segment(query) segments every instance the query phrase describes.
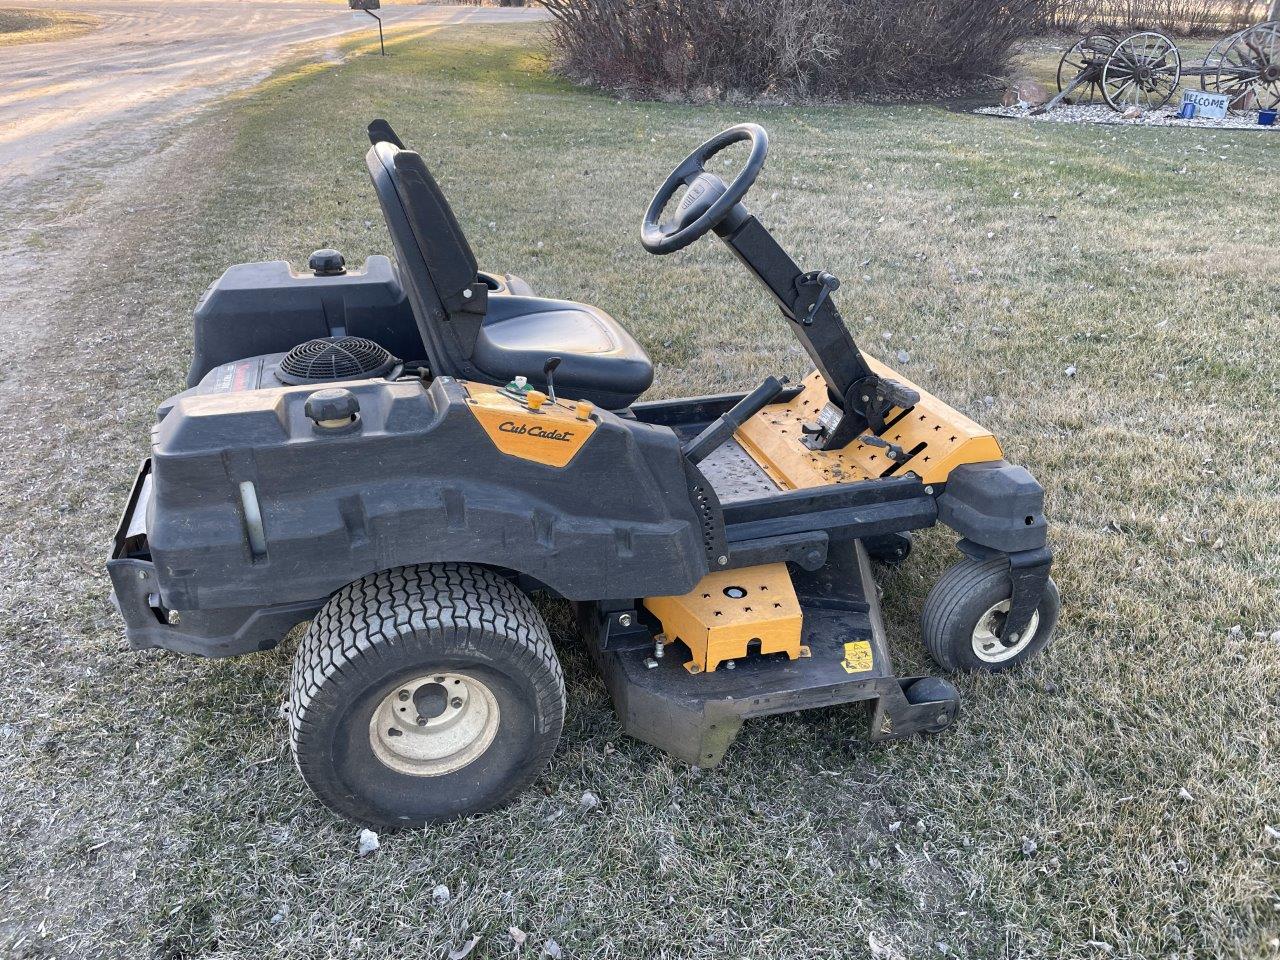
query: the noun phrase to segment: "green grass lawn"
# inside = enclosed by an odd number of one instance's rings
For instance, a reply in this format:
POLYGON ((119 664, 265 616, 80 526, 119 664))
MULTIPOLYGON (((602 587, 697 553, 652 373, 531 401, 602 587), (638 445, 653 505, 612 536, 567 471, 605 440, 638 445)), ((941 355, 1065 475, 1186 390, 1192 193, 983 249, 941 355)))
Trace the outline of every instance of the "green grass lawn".
MULTIPOLYGON (((479 935, 472 957, 539 956, 553 939, 566 957, 1247 958, 1280 955, 1280 763, 1280 512, 1277 182, 1273 142, 1252 134, 1033 125, 921 107, 761 108, 618 102, 552 78, 535 31, 503 26, 389 35, 388 53, 289 69, 193 127, 93 261, 104 268, 69 291, 56 355, 7 375, 29 389, 0 479, 25 498, 10 520, 0 729, 0 947, 17 956, 435 958, 479 935), (769 128, 772 155, 747 203, 804 265, 841 276, 840 306, 863 347, 988 426, 1046 487, 1064 609, 1057 645, 1024 672, 961 679, 961 722, 945 735, 868 749, 861 709, 833 709, 750 722, 720 768, 700 772, 623 736, 563 608, 545 606, 570 685, 566 734, 547 775, 511 808, 417 834, 387 837, 374 858, 355 857, 357 831, 313 801, 293 768, 279 711, 293 648, 223 663, 124 651, 100 560, 159 400, 183 386, 194 301, 226 264, 339 247, 351 263, 390 248, 362 162, 365 122, 385 116, 436 172, 484 266, 525 276, 540 293, 594 302, 626 323, 656 360, 655 398, 749 387, 768 374, 803 375, 805 360, 766 297, 712 238, 672 257, 649 257, 638 244, 639 216, 660 179, 698 142, 744 118, 769 128), (586 789, 602 799, 596 811, 578 806, 586 789), (529 934, 518 950, 507 928, 529 934)), ((947 532, 935 530, 882 585, 899 670, 928 670, 916 626, 926 592, 955 554, 947 532)))

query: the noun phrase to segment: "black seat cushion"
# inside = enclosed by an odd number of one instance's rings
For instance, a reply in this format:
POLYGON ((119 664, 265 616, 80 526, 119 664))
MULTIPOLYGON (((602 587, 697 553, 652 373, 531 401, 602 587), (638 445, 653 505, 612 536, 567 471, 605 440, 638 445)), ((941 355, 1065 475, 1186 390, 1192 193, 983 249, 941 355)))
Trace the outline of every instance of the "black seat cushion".
POLYGON ((547 358, 557 356, 563 360, 555 376, 557 388, 566 398, 587 400, 607 409, 620 409, 632 403, 652 384, 654 367, 642 348, 616 321, 597 308, 583 304, 518 295, 533 292, 522 282, 509 284, 511 295, 486 296, 488 284, 478 277, 476 259, 446 198, 419 155, 404 149, 384 120, 370 125, 371 149, 365 158, 395 247, 396 257, 432 371, 439 374, 503 384, 522 374, 536 386, 544 386, 542 371, 547 358))
POLYGON ((496 382, 506 383, 517 375, 525 375, 534 387, 545 388, 542 370, 548 357, 559 356, 562 362, 555 374, 556 391, 567 398, 587 400, 608 410, 630 406, 653 382, 653 365, 642 347, 612 317, 595 307, 570 301, 518 296, 491 297, 488 312, 478 334, 471 360, 481 371, 496 382))

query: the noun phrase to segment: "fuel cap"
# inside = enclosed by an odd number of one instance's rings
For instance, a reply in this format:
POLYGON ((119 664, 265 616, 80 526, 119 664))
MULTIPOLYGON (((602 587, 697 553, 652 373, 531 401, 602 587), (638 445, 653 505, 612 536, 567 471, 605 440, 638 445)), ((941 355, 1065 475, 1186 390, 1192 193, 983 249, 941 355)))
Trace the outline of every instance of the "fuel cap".
POLYGON ((341 253, 332 249, 326 248, 315 251, 311 254, 308 263, 309 267, 316 276, 333 276, 345 274, 345 259, 341 253))
POLYGON ((350 428, 356 423, 359 409, 359 404, 355 396, 348 390, 341 388, 329 388, 313 392, 305 401, 304 410, 307 417, 313 421, 318 428, 332 431, 350 428))

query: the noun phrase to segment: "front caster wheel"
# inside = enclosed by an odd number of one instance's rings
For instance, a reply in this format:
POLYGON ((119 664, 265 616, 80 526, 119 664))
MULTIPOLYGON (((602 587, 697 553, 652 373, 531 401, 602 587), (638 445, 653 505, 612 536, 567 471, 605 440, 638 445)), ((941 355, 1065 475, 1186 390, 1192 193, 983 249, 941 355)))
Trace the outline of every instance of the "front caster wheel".
POLYGON ((995 672, 1011 668, 1032 658, 1050 642, 1057 624, 1060 602, 1058 589, 1051 577, 1047 582, 1041 601, 1022 636, 1003 639, 1004 620, 1010 607, 1012 590, 1007 560, 998 558, 989 560, 965 559, 948 570, 930 592, 925 604, 922 619, 924 641, 933 659, 946 670, 979 670, 995 672))
POLYGON ((316 617, 296 651, 291 684, 291 737, 295 761, 305 781, 329 808, 361 824, 387 829, 414 827, 491 808, 506 802, 540 773, 556 747, 563 723, 565 700, 563 677, 543 619, 525 594, 491 570, 456 563, 400 568, 366 577, 338 591, 316 617))

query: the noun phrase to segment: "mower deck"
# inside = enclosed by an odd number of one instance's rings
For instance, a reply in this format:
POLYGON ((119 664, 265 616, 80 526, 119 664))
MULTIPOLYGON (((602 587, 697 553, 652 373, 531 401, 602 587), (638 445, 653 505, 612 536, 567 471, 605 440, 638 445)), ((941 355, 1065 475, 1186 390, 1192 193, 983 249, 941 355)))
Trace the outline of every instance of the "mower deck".
POLYGON ((958 716, 959 702, 955 699, 918 704, 909 703, 905 692, 919 677, 895 677, 886 644, 877 593, 867 554, 859 540, 833 545, 826 565, 816 572, 797 571, 792 577, 804 617, 803 642, 808 654, 793 660, 782 654, 752 656, 736 661, 733 668, 692 674, 683 666, 689 655, 683 644, 670 643, 659 660, 652 644, 610 650, 592 646, 625 732, 688 762, 709 768, 720 761, 746 719, 860 701, 873 701, 868 737, 875 741, 943 730, 958 716))

